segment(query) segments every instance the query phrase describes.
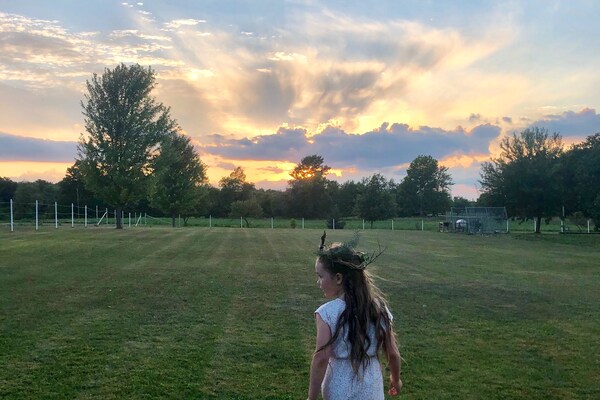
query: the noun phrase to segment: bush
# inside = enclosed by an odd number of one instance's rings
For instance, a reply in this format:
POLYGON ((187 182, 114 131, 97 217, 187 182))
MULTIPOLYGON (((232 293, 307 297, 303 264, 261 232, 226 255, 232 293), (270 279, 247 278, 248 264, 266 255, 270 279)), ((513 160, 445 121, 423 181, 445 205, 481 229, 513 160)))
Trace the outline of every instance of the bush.
POLYGON ((296 228, 296 221, 293 217, 290 221, 290 226, 293 230, 294 229, 296 228))

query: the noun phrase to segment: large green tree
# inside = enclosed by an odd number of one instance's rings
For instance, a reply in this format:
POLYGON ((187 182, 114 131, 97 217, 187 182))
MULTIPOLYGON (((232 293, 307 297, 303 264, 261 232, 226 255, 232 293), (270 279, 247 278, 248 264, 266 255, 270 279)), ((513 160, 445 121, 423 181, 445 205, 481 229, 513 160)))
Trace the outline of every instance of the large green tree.
POLYGON ((362 179, 362 188, 356 200, 356 210, 359 216, 369 222, 372 228, 374 221, 387 219, 395 216, 396 210, 396 202, 394 194, 395 185, 392 179, 388 181, 382 174, 375 174, 370 177, 362 179))
POLYGON ((168 133, 176 132, 178 128, 176 122, 170 117, 169 109, 155 99, 151 94, 156 85, 154 70, 136 64, 129 66, 121 64, 112 70, 107 68, 102 75, 94 74, 91 80, 87 82, 87 90, 82 106, 87 137, 82 136, 79 145, 79 155, 81 163, 81 170, 86 186, 105 202, 117 210, 117 229, 122 229, 121 212, 125 207, 134 205, 140 200, 147 197, 149 189, 149 177, 152 171, 152 158, 158 148, 160 140, 168 133))
POLYGON ((253 196, 256 190, 253 183, 247 182, 245 173, 242 167, 238 166, 227 176, 221 178, 219 182, 220 189, 219 196, 219 200, 215 212, 217 216, 227 216, 231 211, 231 206, 233 202, 248 200, 253 196))
POLYGON ((191 142, 189 137, 176 133, 164 136, 160 146, 160 152, 153 162, 153 183, 151 197, 151 204, 170 216, 174 228, 177 216, 183 214, 184 219, 197 209, 199 192, 198 188, 207 181, 205 165, 201 162, 191 142))
POLYGON ((326 177, 330 169, 324 162, 323 156, 315 155, 311 155, 303 158, 290 174, 292 178, 289 182, 289 213, 296 217, 317 218, 327 217, 332 208, 332 200, 330 195, 327 190, 329 182, 326 177))
POLYGON ((534 127, 504 138, 500 144, 501 151, 500 156, 482 164, 480 184, 483 197, 487 205, 506 206, 509 215, 525 218, 536 218, 536 233, 540 232, 542 218, 559 215, 563 200, 560 157, 563 153, 562 137, 557 133, 549 134, 547 130, 540 128, 534 127))
POLYGON ((436 214, 444 212, 451 206, 451 199, 449 189, 453 183, 447 167, 440 166, 437 160, 430 156, 420 155, 413 160, 407 170, 407 175, 398 187, 397 194, 397 199, 399 208, 402 215, 419 215, 436 214))
POLYGON ((600 229, 600 132, 586 138, 584 142, 574 145, 564 154, 562 162, 563 172, 563 182, 564 204, 566 209, 566 213, 571 214, 578 212, 587 218, 591 218, 594 222, 596 230, 600 229))

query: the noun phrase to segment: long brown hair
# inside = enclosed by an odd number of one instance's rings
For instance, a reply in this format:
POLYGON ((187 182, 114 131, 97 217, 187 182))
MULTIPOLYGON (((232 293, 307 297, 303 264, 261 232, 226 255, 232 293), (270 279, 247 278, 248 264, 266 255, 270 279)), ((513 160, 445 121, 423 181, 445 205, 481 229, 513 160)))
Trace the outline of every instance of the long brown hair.
POLYGON ((340 252, 336 251, 343 244, 332 244, 330 248, 318 257, 317 262, 321 263, 327 271, 333 275, 340 273, 342 277, 343 297, 346 307, 339 317, 335 330, 330 339, 323 347, 319 348, 317 352, 321 351, 336 341, 345 325, 347 329, 348 341, 350 345, 350 359, 353 370, 357 374, 361 366, 366 368, 370 362, 370 358, 367 352, 372 344, 369 335, 369 328, 372 323, 375 328, 375 337, 377 341, 377 353, 387 349, 387 331, 393 329, 385 298, 375 284, 366 270, 362 254, 351 248, 347 251, 340 252))

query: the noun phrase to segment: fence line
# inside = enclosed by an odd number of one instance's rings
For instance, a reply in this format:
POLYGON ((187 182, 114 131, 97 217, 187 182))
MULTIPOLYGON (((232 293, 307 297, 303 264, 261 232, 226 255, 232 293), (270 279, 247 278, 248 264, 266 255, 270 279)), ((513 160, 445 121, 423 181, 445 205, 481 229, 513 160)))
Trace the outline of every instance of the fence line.
MULTIPOLYGON (((249 228, 279 229, 283 228, 294 229, 341 229, 362 230, 379 229, 390 230, 444 231, 440 227, 447 216, 395 218, 382 221, 369 222, 359 218, 349 218, 322 220, 314 220, 302 218, 275 217, 259 218, 215 218, 211 215, 204 217, 190 217, 182 219, 180 215, 176 219, 176 226, 217 227, 227 227, 247 229, 249 224, 249 228)), ((9 227, 11 233, 20 227, 32 226, 36 231, 42 228, 51 226, 55 229, 64 226, 76 227, 103 226, 116 226, 116 210, 103 206, 88 207, 87 205, 79 206, 75 204, 63 205, 56 203, 43 203, 37 200, 33 203, 15 203, 11 198, 9 202, 0 202, 0 225, 9 227)), ((123 227, 129 228, 172 225, 172 218, 153 216, 134 210, 123 210, 121 215, 123 227)), ((567 218, 563 218, 558 222, 542 227, 543 232, 580 233, 591 233, 595 228, 589 219, 586 226, 571 221, 567 218)), ((506 222, 506 229, 512 232, 533 232, 535 228, 535 219, 529 223, 514 222, 509 225, 509 218, 506 222)))

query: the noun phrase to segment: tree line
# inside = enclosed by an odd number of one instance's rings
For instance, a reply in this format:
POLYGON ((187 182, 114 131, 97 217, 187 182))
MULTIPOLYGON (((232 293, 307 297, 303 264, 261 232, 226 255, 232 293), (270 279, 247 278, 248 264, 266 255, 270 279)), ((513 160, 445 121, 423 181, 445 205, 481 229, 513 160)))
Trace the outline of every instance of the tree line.
POLYGON ((107 68, 102 75, 95 74, 86 85, 87 90, 81 103, 87 135, 80 139, 77 159, 57 185, 44 181, 16 183, 7 178, 0 178, 0 204, 12 199, 19 205, 37 200, 47 203, 108 206, 117 210, 117 229, 122 227, 121 210, 132 209, 170 216, 174 226, 176 217, 204 216, 245 218, 248 227, 252 217, 318 218, 339 221, 344 217, 356 216, 370 222, 399 216, 436 215, 451 208, 477 204, 484 206, 506 206, 510 216, 521 218, 535 218, 539 230, 541 219, 564 215, 578 216, 593 219, 597 230, 600 223, 600 134, 590 136, 583 142, 565 150, 560 136, 535 127, 502 139, 500 156, 483 164, 480 174, 481 195, 475 204, 461 197, 451 198, 450 187, 453 183, 447 168, 429 155, 420 155, 412 161, 403 180, 397 183, 377 173, 357 181, 337 182, 326 178, 330 169, 321 155, 307 155, 293 168, 286 191, 258 189, 247 180, 243 168, 237 167, 214 187, 207 183, 207 166, 201 161, 190 140, 170 115, 170 109, 151 96, 156 84, 154 71, 150 68, 122 64, 111 70, 107 68))

